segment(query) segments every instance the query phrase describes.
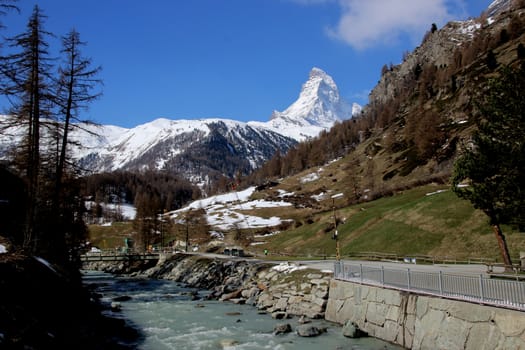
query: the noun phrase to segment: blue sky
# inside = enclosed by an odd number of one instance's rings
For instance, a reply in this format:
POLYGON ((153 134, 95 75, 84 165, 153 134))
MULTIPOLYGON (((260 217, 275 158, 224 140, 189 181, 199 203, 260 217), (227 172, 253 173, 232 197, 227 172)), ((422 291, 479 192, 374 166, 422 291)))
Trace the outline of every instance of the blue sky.
MULTIPOLYGON (((102 97, 91 105, 83 117, 99 123, 131 127, 162 117, 173 119, 188 119, 218 117, 246 121, 267 121, 273 110, 285 110, 297 97, 312 67, 319 67, 333 77, 343 98, 350 102, 366 104, 368 92, 377 84, 383 64, 400 63, 404 51, 413 51, 433 22, 440 27, 448 21, 477 17, 493 0, 155 0, 148 2, 133 0, 94 0, 90 1, 68 0, 19 0, 20 15, 13 13, 1 19, 7 28, 1 34, 11 36, 23 32, 34 5, 38 4, 47 18, 44 28, 59 37, 75 28, 87 45, 82 52, 103 68, 100 77, 104 81, 102 97)), ((50 40, 51 47, 59 48, 58 41, 50 40)))

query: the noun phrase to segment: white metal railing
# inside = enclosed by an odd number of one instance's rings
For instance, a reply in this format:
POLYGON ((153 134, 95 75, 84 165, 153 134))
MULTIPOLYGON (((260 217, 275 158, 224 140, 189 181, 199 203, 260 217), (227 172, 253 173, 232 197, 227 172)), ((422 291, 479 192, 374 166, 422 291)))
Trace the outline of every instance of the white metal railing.
POLYGON ((389 288, 466 301, 525 311, 525 282, 499 279, 492 279, 482 275, 473 276, 446 274, 440 271, 436 273, 413 271, 409 269, 394 269, 368 266, 360 264, 351 264, 340 261, 334 264, 334 275, 335 279, 389 288))

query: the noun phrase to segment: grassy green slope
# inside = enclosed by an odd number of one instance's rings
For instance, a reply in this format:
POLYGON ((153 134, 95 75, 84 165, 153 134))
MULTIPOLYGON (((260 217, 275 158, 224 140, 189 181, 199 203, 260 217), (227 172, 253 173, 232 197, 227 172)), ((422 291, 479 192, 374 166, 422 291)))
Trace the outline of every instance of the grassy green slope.
MULTIPOLYGON (((471 206, 470 202, 460 199, 445 185, 435 185, 431 184, 399 192, 392 196, 347 207, 343 204, 334 211, 339 223, 338 227, 340 247, 342 256, 366 252, 403 255, 423 255, 460 259, 475 258, 488 258, 501 260, 497 242, 485 215, 471 206)), ((333 217, 334 212, 331 208, 332 200, 319 203, 317 211, 307 208, 265 208, 247 211, 251 214, 265 217, 276 216, 286 219, 291 219, 294 223, 280 233, 264 239, 267 244, 247 247, 245 249, 262 254, 264 249, 268 249, 272 254, 303 257, 335 256, 335 242, 332 238, 334 224, 333 217)), ((129 237, 133 229, 130 223, 115 223, 111 226, 90 225, 90 238, 93 244, 101 248, 122 247, 124 237, 129 237)), ((516 263, 520 251, 525 251, 525 234, 505 225, 503 228, 512 257, 516 263)))
MULTIPOLYGON (((427 255, 459 258, 478 257, 500 259, 500 255, 495 238, 484 214, 472 207, 468 201, 461 200, 445 186, 427 185, 399 193, 393 196, 349 207, 336 209, 336 217, 344 220, 338 227, 340 247, 342 256, 358 252, 377 252, 404 255, 427 255)), ((288 230, 272 238, 265 247, 271 251, 294 255, 335 255, 335 242, 331 238, 333 231, 333 211, 325 211, 314 215, 312 223, 288 230)), ((503 227, 512 256, 517 257, 520 250, 525 251, 525 235, 507 227, 503 227)))

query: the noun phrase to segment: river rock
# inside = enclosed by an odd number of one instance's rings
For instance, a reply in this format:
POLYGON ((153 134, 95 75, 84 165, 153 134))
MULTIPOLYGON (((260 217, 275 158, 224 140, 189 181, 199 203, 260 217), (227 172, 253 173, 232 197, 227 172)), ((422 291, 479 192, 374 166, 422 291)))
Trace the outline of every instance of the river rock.
POLYGON ((271 314, 272 318, 277 319, 284 319, 289 318, 287 313, 286 312, 278 311, 276 312, 274 312, 271 314))
POLYGON ((288 333, 292 332, 292 328, 290 324, 288 323, 284 324, 277 324, 274 328, 273 334, 276 335, 288 333))
POLYGON ((219 342, 221 348, 225 349, 226 348, 232 347, 239 344, 239 342, 235 340, 231 339, 224 339, 219 342))
POLYGON ((233 299, 238 299, 241 295, 242 290, 240 289, 234 291, 229 293, 223 294, 220 298, 221 301, 225 301, 233 299))
POLYGON ((115 311, 121 311, 121 306, 120 302, 112 302, 110 306, 111 307, 111 311, 117 312, 115 311))
POLYGON ((302 316, 298 319, 298 323, 301 324, 306 324, 311 323, 311 320, 307 318, 304 315, 302 316))
POLYGON ((116 297, 112 299, 113 301, 117 302, 121 302, 128 301, 132 299, 131 296, 124 295, 122 296, 116 297))
POLYGON ((361 330, 355 322, 349 321, 345 324, 345 325, 342 330, 343 336, 350 338, 358 338, 366 336, 366 333, 361 330))
POLYGON ((315 326, 311 325, 301 325, 296 328, 296 332, 299 336, 304 337, 315 337, 320 335, 326 332, 328 330, 325 328, 319 328, 315 326))

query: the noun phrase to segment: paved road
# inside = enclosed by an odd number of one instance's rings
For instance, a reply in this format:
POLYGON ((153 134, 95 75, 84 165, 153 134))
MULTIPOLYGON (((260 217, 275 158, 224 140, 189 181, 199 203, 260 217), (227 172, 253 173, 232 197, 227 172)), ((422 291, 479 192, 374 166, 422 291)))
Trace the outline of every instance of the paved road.
MULTIPOLYGON (((482 264, 437 264, 433 265, 421 264, 414 264, 401 262, 381 261, 351 260, 341 260, 345 263, 356 265, 362 264, 364 266, 368 266, 380 268, 382 266, 386 269, 409 269, 412 271, 437 273, 440 271, 447 274, 468 275, 473 275, 477 276, 481 275, 488 276, 487 266, 482 264)), ((305 265, 312 268, 333 272, 335 260, 302 260, 300 261, 289 261, 290 264, 305 265)), ((197 254, 215 258, 231 259, 233 257, 222 254, 196 253, 197 254)), ((504 267, 493 267, 493 273, 504 273, 504 267)), ((243 257, 234 257, 234 259, 265 261, 265 260, 243 257)), ((267 261, 265 262, 279 264, 287 260, 277 261, 267 261)))
MULTIPOLYGON (((343 260, 344 263, 356 265, 362 264, 364 266, 380 267, 382 266, 386 269, 410 269, 411 271, 428 272, 436 273, 440 271, 447 274, 470 275, 474 275, 478 276, 481 274, 488 275, 486 265, 476 264, 438 264, 432 265, 414 264, 399 262, 373 261, 354 260, 343 260)), ((323 260, 319 261, 302 261, 297 263, 303 264, 316 269, 333 271, 334 267, 334 260, 323 260)), ((504 271, 504 267, 494 267, 494 273, 500 273, 504 271)))

